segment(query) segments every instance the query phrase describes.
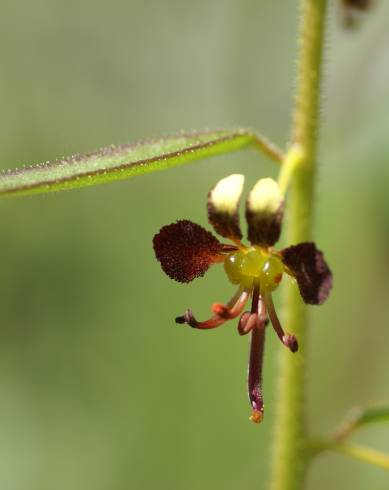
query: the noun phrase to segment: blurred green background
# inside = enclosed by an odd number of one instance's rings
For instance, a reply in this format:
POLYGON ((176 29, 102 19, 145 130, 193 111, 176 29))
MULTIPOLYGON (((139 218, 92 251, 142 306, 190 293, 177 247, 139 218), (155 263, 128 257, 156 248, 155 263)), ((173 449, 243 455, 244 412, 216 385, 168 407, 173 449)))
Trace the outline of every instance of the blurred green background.
MULTIPOLYGON (((228 299, 232 291, 220 267, 210 271, 206 279, 184 286, 167 279, 154 258, 151 240, 161 226, 183 217, 206 225, 205 198, 210 186, 233 171, 247 175, 247 191, 259 176, 275 175, 275 166, 250 150, 115 184, 62 193, 0 201, 1 256, 0 405, 0 488, 10 490, 234 489, 265 488, 274 418, 274 391, 279 345, 272 332, 268 333, 265 369, 266 420, 261 427, 248 422, 249 409, 245 386, 248 339, 238 337, 234 323, 213 332, 198 332, 174 325, 173 318, 190 305, 201 318, 208 314, 210 303, 228 299)), ((288 135, 295 74, 298 1, 276 2, 271 0, 121 1, 1 0, 0 141, 1 167, 9 168, 121 143, 183 130, 252 125, 282 145, 288 135)), ((309 389, 310 423, 315 433, 327 432, 355 405, 389 400, 388 372, 389 316, 388 301, 389 181, 389 6, 382 0, 356 32, 342 31, 337 8, 330 11, 326 53, 320 169, 317 191, 315 239, 324 250, 335 274, 335 288, 326 306, 311 309, 309 389)), ((338 455, 325 455, 312 466, 308 489, 349 488, 356 490, 388 488, 389 474, 338 455)), ((389 428, 371 427, 355 435, 354 440, 388 451, 389 428)))

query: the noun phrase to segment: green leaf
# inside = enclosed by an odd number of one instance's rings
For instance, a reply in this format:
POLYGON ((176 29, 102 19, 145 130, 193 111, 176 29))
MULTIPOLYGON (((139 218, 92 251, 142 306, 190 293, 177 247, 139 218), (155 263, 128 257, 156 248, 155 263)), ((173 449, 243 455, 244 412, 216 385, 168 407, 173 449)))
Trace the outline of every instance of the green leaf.
POLYGON ((334 433, 332 439, 334 441, 342 441, 349 437, 351 433, 363 426, 375 423, 389 423, 389 405, 381 405, 379 406, 375 406, 363 408, 356 408, 352 409, 343 422, 339 426, 334 433))
POLYGON ((389 422, 389 406, 376 406, 378 407, 373 407, 362 410, 355 414, 354 421, 354 426, 359 427, 367 424, 385 422, 389 422))
POLYGON ((331 446, 330 449, 372 465, 377 466, 388 471, 389 471, 389 455, 382 452, 364 446, 352 444, 342 443, 338 443, 331 446))
POLYGON ((202 132, 183 133, 161 139, 117 146, 111 146, 83 155, 77 155, 55 161, 14 170, 6 171, 0 174, 0 196, 43 193, 82 187, 114 181, 165 169, 203 158, 233 152, 249 146, 255 146, 274 160, 282 161, 283 155, 276 148, 265 139, 252 131, 243 129, 233 129, 202 132))

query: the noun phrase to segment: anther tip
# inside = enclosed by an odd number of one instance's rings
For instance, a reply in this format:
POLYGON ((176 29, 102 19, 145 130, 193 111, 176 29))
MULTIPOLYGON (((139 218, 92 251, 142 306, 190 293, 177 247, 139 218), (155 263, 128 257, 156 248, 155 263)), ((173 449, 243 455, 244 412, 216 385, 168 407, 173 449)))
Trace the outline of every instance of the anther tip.
POLYGON ((298 351, 298 343, 297 339, 294 335, 288 334, 283 337, 283 342, 285 346, 289 348, 292 353, 294 353, 298 351))
POLYGON ((198 327, 198 323, 195 318, 191 310, 187 309, 184 315, 179 316, 175 318, 175 322, 178 324, 187 324, 193 328, 197 328, 198 327))
POLYGON ((263 419, 264 415, 262 411, 254 409, 251 416, 249 418, 251 421, 257 424, 261 423, 263 419))

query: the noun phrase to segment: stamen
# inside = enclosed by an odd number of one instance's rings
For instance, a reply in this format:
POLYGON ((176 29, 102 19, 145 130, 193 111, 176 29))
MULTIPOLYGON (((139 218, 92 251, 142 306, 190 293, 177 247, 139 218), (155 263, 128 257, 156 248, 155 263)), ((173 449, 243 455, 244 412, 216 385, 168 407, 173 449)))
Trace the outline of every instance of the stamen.
POLYGON ((260 291, 259 286, 258 284, 254 284, 253 295, 251 311, 251 313, 256 314, 258 313, 259 301, 259 293, 260 291))
POLYGON ((175 318, 175 322, 179 324, 185 324, 185 323, 189 325, 193 328, 204 329, 213 329, 223 324, 228 320, 217 316, 212 317, 208 320, 202 322, 198 322, 194 316, 192 310, 187 309, 184 315, 175 318))
POLYGON ((222 304, 213 305, 212 309, 215 314, 214 316, 207 320, 202 322, 198 322, 190 309, 186 310, 185 314, 175 319, 176 323, 182 324, 186 323, 194 328, 203 329, 212 329, 222 325, 228 320, 236 317, 241 313, 250 294, 249 290, 239 288, 238 290, 227 304, 228 305, 220 305, 222 304))
POLYGON ((224 244, 222 244, 222 249, 221 251, 226 253, 230 253, 236 251, 240 248, 241 244, 239 240, 238 242, 237 240, 236 245, 224 244))
POLYGON ((277 335, 283 344, 293 352, 297 352, 298 348, 298 342, 296 337, 292 334, 285 333, 282 327, 275 310, 273 301, 271 293, 265 292, 263 295, 263 299, 266 306, 267 311, 273 327, 277 335))
POLYGON ((245 312, 241 317, 238 324, 238 333, 241 335, 245 335, 251 331, 254 327, 256 325, 257 319, 259 295, 259 286, 256 284, 253 291, 253 297, 251 309, 251 312, 245 312))
POLYGON ((257 319, 257 315, 247 311, 242 314, 242 315, 239 321, 238 326, 238 333, 243 336, 244 335, 248 334, 254 327, 256 323, 257 319))
POLYGON ((263 355, 265 335, 265 317, 266 313, 263 307, 262 302, 259 298, 259 289, 257 286, 254 291, 254 295, 257 299, 256 306, 253 305, 252 310, 256 308, 257 312, 250 313, 250 320, 255 317, 255 324, 252 329, 248 373, 248 393, 253 412, 249 419, 256 423, 260 423, 263 419, 264 410, 262 390, 262 373, 263 355), (260 312, 258 314, 258 308, 260 308, 260 312))
POLYGON ((240 315, 245 305, 250 294, 249 290, 246 289, 242 291, 238 289, 238 292, 226 306, 220 303, 216 303, 212 305, 212 310, 214 314, 225 319, 231 319, 235 318, 240 315))
POLYGON ((290 334, 286 334, 283 338, 283 341, 284 345, 288 347, 293 353, 298 351, 298 343, 297 339, 294 335, 290 334))

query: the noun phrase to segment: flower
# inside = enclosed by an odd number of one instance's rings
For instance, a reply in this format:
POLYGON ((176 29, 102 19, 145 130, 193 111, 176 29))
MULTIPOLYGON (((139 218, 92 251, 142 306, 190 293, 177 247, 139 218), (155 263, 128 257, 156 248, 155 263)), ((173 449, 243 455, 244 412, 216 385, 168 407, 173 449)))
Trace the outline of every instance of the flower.
POLYGON ((274 329, 281 342, 292 352, 298 351, 298 343, 295 335, 284 332, 275 310, 272 297, 273 291, 277 289, 285 272, 296 280, 303 300, 309 304, 322 304, 326 299, 332 286, 332 274, 321 252, 313 242, 305 242, 277 251, 273 247, 280 237, 284 206, 284 198, 277 183, 271 178, 260 179, 249 194, 246 205, 249 246, 243 245, 238 210, 244 184, 244 176, 235 174, 220 180, 208 194, 208 220, 218 234, 230 240, 231 244, 221 243, 213 234, 189 220, 181 220, 163 227, 153 238, 154 252, 164 272, 171 278, 179 282, 187 283, 198 277, 203 276, 210 266, 222 262, 229 281, 238 286, 237 291, 226 305, 218 303, 212 305, 213 314, 207 321, 198 321, 190 309, 176 319, 176 323, 187 324, 196 329, 204 330, 216 328, 229 320, 240 316, 238 331, 241 336, 251 332, 251 339, 248 375, 248 392, 252 410, 251 420, 258 423, 263 419, 264 409, 262 391, 262 364, 265 330, 269 318, 274 329), (246 302, 252 297, 251 310, 243 312, 246 302))

